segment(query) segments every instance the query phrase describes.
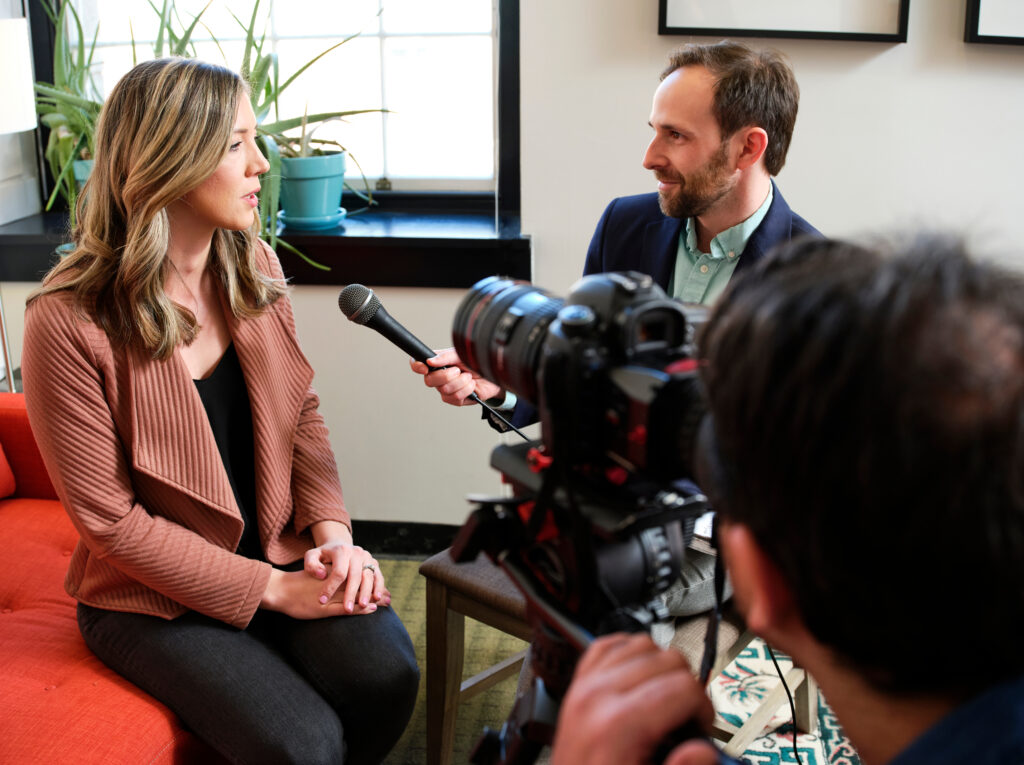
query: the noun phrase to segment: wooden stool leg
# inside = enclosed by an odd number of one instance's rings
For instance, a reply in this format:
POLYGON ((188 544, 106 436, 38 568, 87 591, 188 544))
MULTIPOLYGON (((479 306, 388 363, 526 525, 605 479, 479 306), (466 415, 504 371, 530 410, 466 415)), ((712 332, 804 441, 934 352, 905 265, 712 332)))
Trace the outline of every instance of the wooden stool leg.
POLYGON ((816 681, 806 672, 804 680, 794 691, 794 701, 796 713, 795 724, 798 731, 811 734, 816 733, 818 726, 818 687, 816 681))
POLYGON ((465 617, 448 609, 448 592, 445 586, 427 578, 426 584, 427 624, 426 640, 427 660, 426 695, 427 711, 427 765, 446 765, 450 762, 453 750, 456 719, 463 668, 465 617))
MULTIPOLYGON (((785 700, 785 689, 780 684, 765 698, 747 721, 741 726, 736 726, 717 716, 714 721, 711 736, 724 742, 723 752, 736 758, 743 753, 748 745, 759 733, 774 713, 785 700)), ((816 733, 818 728, 818 687, 816 681, 801 668, 794 666, 786 674, 786 682, 792 692, 795 709, 795 726, 797 731, 805 733, 816 733)), ((717 677, 747 646, 755 637, 749 630, 742 633, 728 650, 719 656, 712 677, 717 677)))
MULTIPOLYGON (((757 738, 774 713, 786 702, 785 690, 781 683, 769 692, 755 711, 723 746, 723 752, 729 756, 739 758, 744 753, 751 742, 757 738)), ((791 668, 785 675, 785 681, 791 688, 802 682, 806 674, 801 668, 791 668)))

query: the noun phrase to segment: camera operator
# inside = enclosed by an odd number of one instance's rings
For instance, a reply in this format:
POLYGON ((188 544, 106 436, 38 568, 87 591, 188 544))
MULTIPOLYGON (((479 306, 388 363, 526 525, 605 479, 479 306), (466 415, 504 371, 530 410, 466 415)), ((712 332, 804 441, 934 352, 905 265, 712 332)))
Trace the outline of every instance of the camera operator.
MULTIPOLYGON (((672 55, 654 95, 650 121, 654 134, 642 161, 659 182, 657 192, 614 199, 603 213, 588 249, 584 274, 636 270, 651 275, 668 294, 687 302, 712 304, 735 271, 748 269, 775 245, 801 235, 821 236, 810 224, 790 209, 772 179, 784 165, 797 114, 799 91, 793 72, 781 55, 771 50, 758 51, 730 40, 714 44, 687 44, 672 55)), ((439 352, 431 364, 448 368, 434 371, 417 361, 411 367, 451 405, 464 406, 472 393, 500 408, 517 428, 536 421, 536 409, 462 366, 454 349, 439 352)), ((681 582, 666 595, 670 612, 678 617, 709 609, 713 604, 713 556, 695 551, 688 555, 681 582)), ((499 420, 489 418, 496 429, 507 429, 499 420)))
MULTIPOLYGON (((808 240, 785 247, 731 284, 702 332, 703 373, 710 411, 701 431, 698 477, 718 512, 720 543, 735 589, 735 603, 752 629, 813 674, 865 764, 1023 763, 1024 754, 1024 655, 1019 649, 1019 628, 1024 616, 1024 277, 970 259, 957 241, 917 239, 894 254, 833 241, 808 240)), ((676 651, 661 651, 645 636, 614 635, 599 639, 582 657, 562 707, 552 761, 557 765, 644 763, 667 731, 694 717, 707 721, 711 705, 676 651)), ((724 762, 708 741, 692 740, 672 750, 667 764, 724 762)))

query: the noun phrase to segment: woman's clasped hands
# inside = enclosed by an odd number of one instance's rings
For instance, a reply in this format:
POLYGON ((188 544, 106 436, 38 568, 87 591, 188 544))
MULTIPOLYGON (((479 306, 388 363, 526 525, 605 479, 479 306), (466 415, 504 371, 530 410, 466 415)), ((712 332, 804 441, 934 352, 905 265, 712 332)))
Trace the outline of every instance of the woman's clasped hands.
POLYGON ((318 600, 323 606, 336 600, 342 604, 346 613, 367 613, 376 610, 377 606, 388 606, 392 598, 384 583, 384 578, 377 562, 368 551, 357 545, 336 540, 306 551, 304 562, 304 571, 322 581, 323 587, 318 600))
POLYGON ((342 541, 331 541, 305 552, 302 571, 285 571, 274 567, 261 604, 267 609, 282 612, 299 619, 316 619, 330 616, 361 615, 375 612, 378 607, 388 607, 391 602, 391 595, 385 585, 378 563, 368 551, 357 545, 342 541))

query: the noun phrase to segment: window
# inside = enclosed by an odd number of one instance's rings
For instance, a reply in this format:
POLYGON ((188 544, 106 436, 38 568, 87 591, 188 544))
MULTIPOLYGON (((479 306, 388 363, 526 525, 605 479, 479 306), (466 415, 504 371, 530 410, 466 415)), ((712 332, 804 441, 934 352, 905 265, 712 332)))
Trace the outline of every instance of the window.
MULTIPOLYGON (((316 137, 334 139, 349 149, 372 184, 382 178, 396 191, 455 190, 495 193, 497 185, 498 0, 279 0, 275 4, 265 0, 259 4, 257 29, 266 30, 266 48, 278 54, 282 82, 315 55, 354 34, 358 35, 314 63, 282 94, 279 118, 300 117, 307 108, 309 113, 383 107, 389 112, 364 114, 317 128, 316 137)), ((139 59, 151 58, 158 24, 157 11, 137 0, 74 0, 87 38, 97 28, 96 81, 103 96, 133 64, 132 39, 139 59)), ((245 44, 242 24, 249 23, 255 0, 213 0, 193 34, 196 56, 239 69, 245 44)), ((175 0, 179 30, 190 23, 209 0, 175 0)))
MULTIPOLYGON (((387 9, 409 9, 401 22, 381 11, 381 0, 279 0, 268 23, 278 30, 266 45, 296 44, 303 57, 290 63, 282 58, 282 67, 301 65, 326 47, 326 40, 344 39, 344 28, 362 33, 334 53, 372 43, 376 61, 357 65, 358 78, 330 55, 305 73, 294 87, 300 104, 304 102, 298 85, 327 61, 322 87, 343 92, 346 99, 369 81, 375 84, 374 103, 395 110, 384 118, 371 114, 358 126, 372 136, 373 147, 346 136, 372 183, 385 172, 396 190, 374 194, 380 204, 333 231, 289 237, 288 241, 319 262, 338 267, 325 273, 299 258, 282 256, 287 275, 297 284, 336 284, 356 281, 377 286, 469 287, 479 279, 497 273, 529 280, 531 275, 530 241, 520 231, 519 0, 439 0, 421 5, 413 0, 382 0, 387 9), (391 76, 414 68, 407 61, 421 49, 450 54, 447 66, 425 71, 416 88, 406 87, 391 76), (481 34, 484 11, 489 8, 489 61, 473 62, 465 59, 467 47, 454 44, 481 34), (465 171, 470 144, 485 135, 487 177, 473 177, 465 171), (462 75, 487 73, 485 94, 470 93, 462 75), (404 87, 425 106, 398 109, 404 87), (420 122, 409 128, 394 122, 408 111, 420 111, 420 122), (445 168, 431 177, 407 159, 416 152, 413 160, 445 168), (468 139, 462 131, 475 121, 489 129, 468 139), (476 109, 476 118, 454 111, 456 105, 476 109), (389 51, 407 57, 389 68, 389 51), (325 29, 329 17, 335 28, 325 29)), ((153 56, 152 44, 143 42, 157 30, 157 17, 147 0, 73 0, 90 34, 101 16, 96 83, 108 90, 132 64, 131 41, 134 35, 139 59, 153 56)), ((243 48, 241 29, 226 9, 231 8, 246 23, 255 0, 213 0, 204 18, 217 37, 198 41, 197 55, 238 68, 243 48)), ((18 263, 18 279, 32 281, 49 268, 54 242, 65 235, 66 221, 49 217, 35 222, 46 232, 7 244, 0 233, 0 257, 8 246, 18 247, 19 259, 0 260, 5 267, 18 263)), ((40 3, 57 5, 61 0, 23 0, 30 20, 36 78, 52 82, 53 32, 40 3)), ((43 127, 36 133, 44 200, 53 186, 41 154, 48 132, 43 127)), ((190 24, 191 15, 183 9, 202 8, 200 0, 176 0, 176 5, 190 24)), ((349 101, 329 108, 349 108, 349 101)), ((342 127, 354 127, 359 117, 342 127)))

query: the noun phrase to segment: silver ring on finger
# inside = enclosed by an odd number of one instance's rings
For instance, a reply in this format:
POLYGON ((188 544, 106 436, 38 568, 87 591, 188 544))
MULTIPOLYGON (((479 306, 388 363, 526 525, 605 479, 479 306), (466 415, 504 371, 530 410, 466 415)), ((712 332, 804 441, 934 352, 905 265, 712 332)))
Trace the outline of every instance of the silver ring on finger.
POLYGON ((377 571, 375 564, 364 564, 362 568, 364 572, 368 570, 372 573, 377 571))

